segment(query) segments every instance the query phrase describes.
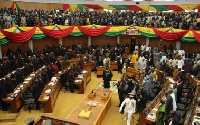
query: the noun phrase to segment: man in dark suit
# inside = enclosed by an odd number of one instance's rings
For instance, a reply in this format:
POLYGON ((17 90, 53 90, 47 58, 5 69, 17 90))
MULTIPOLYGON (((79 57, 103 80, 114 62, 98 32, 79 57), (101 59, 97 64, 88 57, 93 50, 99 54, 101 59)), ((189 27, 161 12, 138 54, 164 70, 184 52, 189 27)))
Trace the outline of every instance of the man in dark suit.
POLYGON ((121 73, 122 75, 122 72, 123 60, 121 56, 119 56, 117 60, 118 66, 118 73, 121 73))
POLYGON ((182 91, 183 85, 181 79, 178 80, 177 89, 177 103, 179 103, 182 96, 182 91))
POLYGON ((5 85, 3 82, 5 81, 1 80, 0 81, 0 101, 2 104, 2 109, 3 111, 7 111, 7 106, 6 102, 3 101, 3 97, 4 99, 7 95, 7 93, 5 85))
POLYGON ((103 72, 104 88, 110 88, 110 82, 112 78, 113 74, 112 76, 112 73, 108 68, 107 66, 106 68, 103 72))
POLYGON ((42 85, 39 79, 36 78, 33 83, 33 98, 34 96, 36 106, 36 110, 39 110, 40 108, 40 104, 38 100, 42 91, 43 91, 42 86, 42 85))
POLYGON ((168 119, 170 111, 173 110, 173 99, 171 95, 170 97, 170 92, 166 92, 165 94, 166 98, 166 116, 168 119))

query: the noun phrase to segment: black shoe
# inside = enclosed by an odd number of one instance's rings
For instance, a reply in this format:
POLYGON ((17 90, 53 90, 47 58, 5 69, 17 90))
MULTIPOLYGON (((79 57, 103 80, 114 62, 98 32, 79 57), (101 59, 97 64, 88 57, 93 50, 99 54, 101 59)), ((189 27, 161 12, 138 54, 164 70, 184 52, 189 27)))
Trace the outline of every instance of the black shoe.
POLYGON ((116 106, 119 107, 120 107, 120 105, 116 106))

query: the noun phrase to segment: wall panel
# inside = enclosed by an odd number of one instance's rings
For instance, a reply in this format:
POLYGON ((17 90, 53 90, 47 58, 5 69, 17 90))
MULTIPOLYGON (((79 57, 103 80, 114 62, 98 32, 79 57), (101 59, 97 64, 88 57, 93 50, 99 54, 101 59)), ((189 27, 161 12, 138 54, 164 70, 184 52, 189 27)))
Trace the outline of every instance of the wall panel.
POLYGON ((176 45, 176 41, 178 40, 166 41, 168 40, 162 40, 159 38, 150 38, 149 42, 149 46, 152 47, 159 46, 161 44, 168 46, 167 47, 171 44, 175 49, 176 45))
POLYGON ((185 51, 194 52, 192 51, 199 52, 200 54, 200 43, 196 42, 191 42, 193 43, 187 42, 183 42, 181 43, 181 47, 182 49, 182 46, 185 51))
POLYGON ((59 46, 59 41, 60 40, 49 37, 45 37, 45 38, 38 40, 33 40, 33 48, 35 51, 35 48, 39 48, 37 49, 42 50, 44 49, 46 45, 53 46, 54 45, 55 46, 59 46))
POLYGON ((23 53, 29 50, 28 42, 21 43, 15 42, 9 41, 11 42, 5 43, 7 44, 2 45, 1 50, 2 48, 2 54, 5 54, 8 49, 9 48, 15 52, 19 46, 21 48, 22 52, 23 53))
POLYGON ((79 44, 84 45, 84 44, 88 45, 88 36, 84 35, 82 36, 68 36, 63 38, 63 45, 66 46, 70 46, 74 44, 79 44))
POLYGON ((115 46, 117 42, 117 36, 107 36, 101 35, 103 36, 92 36, 91 39, 91 44, 98 44, 96 45, 102 46, 106 45, 108 42, 111 46, 115 46))

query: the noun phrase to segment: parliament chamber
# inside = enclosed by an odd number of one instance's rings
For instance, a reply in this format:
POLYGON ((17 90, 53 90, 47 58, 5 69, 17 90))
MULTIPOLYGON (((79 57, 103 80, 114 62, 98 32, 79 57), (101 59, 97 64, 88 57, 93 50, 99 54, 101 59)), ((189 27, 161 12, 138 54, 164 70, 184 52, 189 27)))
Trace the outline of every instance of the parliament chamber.
POLYGON ((0 125, 115 125, 196 125, 200 124, 200 30, 200 2, 196 0, 97 0, 71 0, 67 1, 63 0, 39 0, 0 0, 0 93, 0 125))

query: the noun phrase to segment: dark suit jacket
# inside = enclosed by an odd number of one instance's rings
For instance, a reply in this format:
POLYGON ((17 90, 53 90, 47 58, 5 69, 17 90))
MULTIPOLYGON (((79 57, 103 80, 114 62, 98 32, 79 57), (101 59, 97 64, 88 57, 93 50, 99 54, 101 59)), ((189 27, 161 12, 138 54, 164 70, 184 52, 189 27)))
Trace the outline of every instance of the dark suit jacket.
POLYGON ((170 111, 173 110, 173 100, 171 96, 169 95, 167 96, 166 107, 166 115, 168 116, 170 111))

